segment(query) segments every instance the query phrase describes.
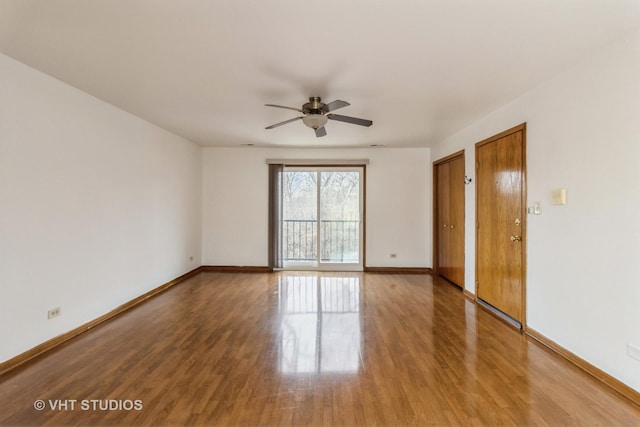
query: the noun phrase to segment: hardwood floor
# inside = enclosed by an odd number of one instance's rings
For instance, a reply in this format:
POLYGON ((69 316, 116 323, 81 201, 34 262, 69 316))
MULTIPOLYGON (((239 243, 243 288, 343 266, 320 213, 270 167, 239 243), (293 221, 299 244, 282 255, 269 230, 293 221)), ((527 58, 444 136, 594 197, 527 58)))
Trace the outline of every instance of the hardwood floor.
POLYGON ((248 274, 202 272, 141 305, 0 377, 0 425, 187 425, 451 425, 640 425, 640 408, 475 305, 456 288, 431 276, 354 273, 294 273, 248 274), (44 410, 35 410, 36 400, 43 400, 44 410))

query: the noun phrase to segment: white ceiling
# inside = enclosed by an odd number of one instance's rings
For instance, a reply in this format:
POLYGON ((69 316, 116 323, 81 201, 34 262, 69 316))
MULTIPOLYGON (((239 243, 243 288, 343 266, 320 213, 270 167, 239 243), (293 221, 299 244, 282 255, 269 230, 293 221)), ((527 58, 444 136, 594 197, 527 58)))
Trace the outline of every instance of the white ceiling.
POLYGON ((640 0, 324 0, 316 2, 297 0, 0 0, 0 52, 5 54, 203 146, 231 146, 250 144, 262 146, 350 147, 377 144, 388 146, 428 146, 468 125, 586 56, 590 52, 640 25, 640 0), (341 98, 353 104, 336 113, 370 119, 375 123, 369 128, 329 121, 325 138, 315 138, 313 131, 298 121, 269 131, 264 127, 297 116, 295 111, 264 107, 265 102, 300 108, 309 96, 321 96, 326 102, 341 98))

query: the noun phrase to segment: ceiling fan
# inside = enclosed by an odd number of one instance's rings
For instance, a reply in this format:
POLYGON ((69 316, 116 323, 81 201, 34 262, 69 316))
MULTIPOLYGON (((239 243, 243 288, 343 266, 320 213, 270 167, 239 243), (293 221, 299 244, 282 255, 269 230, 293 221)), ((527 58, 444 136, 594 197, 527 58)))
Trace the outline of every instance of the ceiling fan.
POLYGON ((326 104, 322 102, 320 97, 310 97, 308 102, 302 105, 300 109, 296 108, 271 104, 265 104, 265 106, 288 109, 303 113, 303 116, 298 117, 291 119, 266 127, 265 129, 272 129, 301 119, 305 125, 315 130, 316 137, 322 137, 327 134, 324 126, 329 119, 369 127, 374 123, 370 120, 335 114, 332 114, 331 112, 350 105, 347 101, 336 100, 326 104))

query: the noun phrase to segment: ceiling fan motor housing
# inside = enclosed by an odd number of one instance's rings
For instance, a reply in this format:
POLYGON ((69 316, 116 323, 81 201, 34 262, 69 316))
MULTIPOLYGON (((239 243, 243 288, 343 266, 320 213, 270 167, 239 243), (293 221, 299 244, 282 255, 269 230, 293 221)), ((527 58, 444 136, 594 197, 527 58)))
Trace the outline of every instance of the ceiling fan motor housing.
POLYGON ((302 110, 304 114, 311 114, 322 115, 326 113, 326 104, 322 102, 320 97, 310 97, 308 103, 306 103, 302 106, 302 110))

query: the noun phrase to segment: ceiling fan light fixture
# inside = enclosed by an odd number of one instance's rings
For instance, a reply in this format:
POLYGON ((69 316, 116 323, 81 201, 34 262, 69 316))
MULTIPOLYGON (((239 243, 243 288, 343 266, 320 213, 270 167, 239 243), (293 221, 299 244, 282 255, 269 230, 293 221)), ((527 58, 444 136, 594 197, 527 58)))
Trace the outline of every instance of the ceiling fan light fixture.
POLYGON ((302 119, 303 123, 307 126, 313 129, 317 129, 323 127, 327 123, 328 119, 327 115, 317 114, 306 114, 302 119))

